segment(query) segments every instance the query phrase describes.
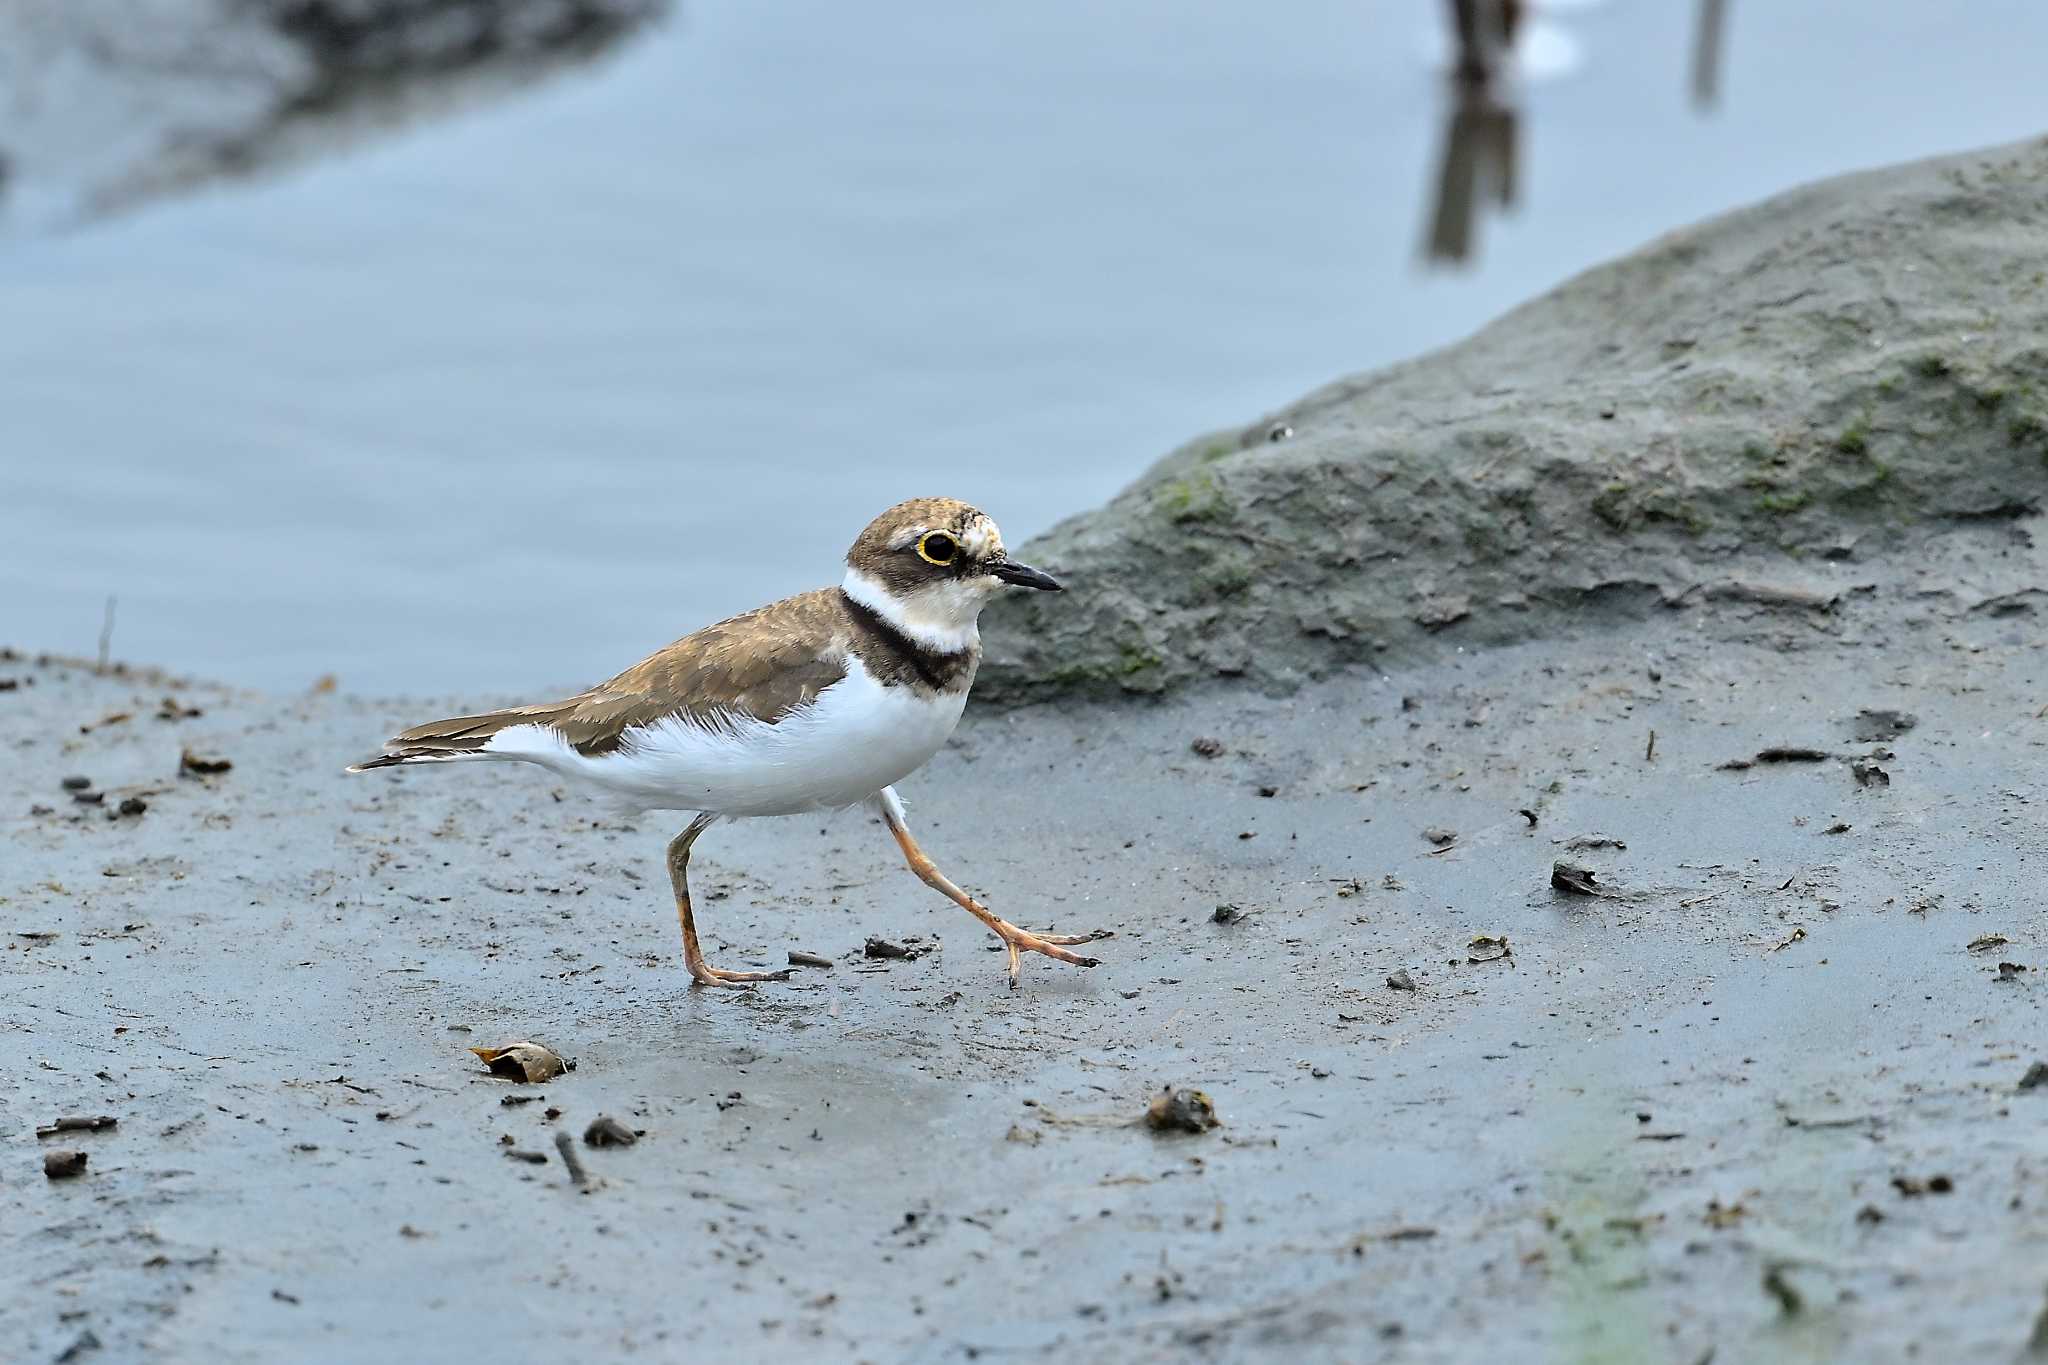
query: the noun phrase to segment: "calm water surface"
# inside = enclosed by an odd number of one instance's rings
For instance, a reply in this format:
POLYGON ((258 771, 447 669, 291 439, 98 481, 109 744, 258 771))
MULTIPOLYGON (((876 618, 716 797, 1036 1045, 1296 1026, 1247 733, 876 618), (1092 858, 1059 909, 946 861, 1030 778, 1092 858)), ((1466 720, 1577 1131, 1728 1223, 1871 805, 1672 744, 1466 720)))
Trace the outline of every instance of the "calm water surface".
POLYGON ((1170 446, 1206 428, 1241 423, 1325 380, 1451 341, 1522 299, 1659 232, 1826 173, 2019 137, 2048 129, 2048 4, 1735 4, 1718 109, 1701 115, 1686 95, 1692 6, 1641 1, 1557 8, 1543 36, 1555 74, 1524 87, 1519 211, 1484 224, 1479 261, 1458 273, 1419 268, 1418 248, 1445 107, 1426 57, 1439 13, 1430 2, 1150 5, 694 4, 599 62, 525 91, 372 136, 261 178, 220 182, 65 231, 17 223, 0 240, 0 642, 90 654, 107 594, 120 596, 115 654, 258 686, 293 690, 330 671, 352 690, 489 695, 590 682, 704 621, 835 577, 842 547, 873 513, 898 497, 941 492, 978 501, 1018 540, 1110 495, 1170 446))

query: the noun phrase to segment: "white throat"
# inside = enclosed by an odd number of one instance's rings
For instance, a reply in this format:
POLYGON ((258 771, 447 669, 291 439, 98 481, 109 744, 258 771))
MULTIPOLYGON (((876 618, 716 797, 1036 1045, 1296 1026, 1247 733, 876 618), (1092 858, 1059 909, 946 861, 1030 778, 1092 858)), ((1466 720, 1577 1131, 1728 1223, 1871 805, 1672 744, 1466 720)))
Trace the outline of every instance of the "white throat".
POLYGON ((894 596, 879 581, 850 566, 840 586, 850 599, 872 611, 916 643, 945 654, 979 647, 978 617, 990 594, 1001 583, 993 578, 949 581, 930 585, 907 597, 894 596))

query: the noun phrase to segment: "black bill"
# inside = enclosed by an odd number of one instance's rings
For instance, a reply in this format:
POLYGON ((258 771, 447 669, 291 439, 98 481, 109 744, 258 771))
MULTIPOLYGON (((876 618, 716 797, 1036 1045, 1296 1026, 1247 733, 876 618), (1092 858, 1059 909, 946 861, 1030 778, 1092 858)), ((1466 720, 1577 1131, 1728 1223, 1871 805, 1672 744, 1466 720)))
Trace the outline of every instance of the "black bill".
POLYGON ((1051 576, 1035 568, 1005 559, 996 561, 988 565, 988 572, 1008 583, 1045 591, 1063 591, 1063 585, 1051 576))

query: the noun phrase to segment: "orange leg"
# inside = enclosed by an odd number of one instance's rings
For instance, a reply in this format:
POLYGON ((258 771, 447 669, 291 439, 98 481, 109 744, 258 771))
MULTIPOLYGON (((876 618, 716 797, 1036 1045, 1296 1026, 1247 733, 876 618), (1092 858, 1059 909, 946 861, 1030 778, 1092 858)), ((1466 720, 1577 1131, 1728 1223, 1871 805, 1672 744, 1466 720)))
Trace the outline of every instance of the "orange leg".
POLYGON ((714 816, 700 815, 668 845, 667 859, 683 938, 686 967, 695 983, 708 986, 737 986, 752 982, 788 979, 792 973, 787 969, 770 972, 748 972, 728 971, 709 966, 704 960, 695 930, 691 900, 687 882, 687 870, 691 848, 697 837, 713 822, 714 816))
POLYGON ((909 831, 900 804, 892 789, 884 788, 874 803, 900 848, 910 869, 924 882, 970 912, 1001 939, 1008 951, 1008 971, 1011 988, 1017 988, 1023 951, 1038 952, 1061 961, 1084 967, 1097 966, 1100 960, 1066 951, 1066 946, 1091 942, 1100 935, 1039 935, 1010 924, 973 899, 946 877, 920 848, 909 831))

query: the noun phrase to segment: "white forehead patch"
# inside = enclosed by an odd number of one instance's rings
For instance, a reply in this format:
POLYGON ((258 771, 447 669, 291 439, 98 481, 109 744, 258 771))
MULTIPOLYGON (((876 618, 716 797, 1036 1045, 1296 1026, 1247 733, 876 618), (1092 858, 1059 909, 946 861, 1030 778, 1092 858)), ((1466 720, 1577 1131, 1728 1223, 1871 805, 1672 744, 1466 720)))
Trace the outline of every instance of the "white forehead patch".
POLYGON ((894 550, 904 549, 915 543, 928 532, 930 528, 919 525, 900 529, 888 542, 888 548, 894 550))
POLYGON ((1000 556, 1003 552, 1003 542, 999 531, 993 523, 984 516, 977 516, 966 527, 962 536, 962 543, 971 558, 981 560, 1000 556))

